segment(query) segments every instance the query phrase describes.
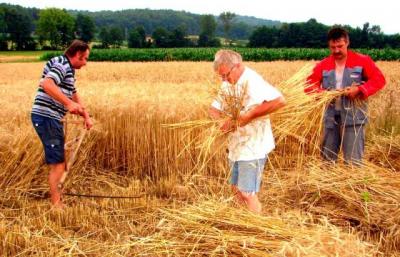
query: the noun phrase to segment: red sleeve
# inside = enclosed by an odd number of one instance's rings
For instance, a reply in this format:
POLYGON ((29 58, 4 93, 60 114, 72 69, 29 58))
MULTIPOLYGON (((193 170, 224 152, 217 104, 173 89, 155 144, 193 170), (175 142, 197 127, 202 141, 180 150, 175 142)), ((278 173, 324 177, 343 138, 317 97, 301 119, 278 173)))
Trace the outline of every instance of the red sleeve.
POLYGON ((324 90, 321 88, 322 78, 322 62, 319 62, 313 69, 312 73, 307 77, 306 85, 304 91, 304 92, 308 94, 311 93, 320 92, 324 90))
POLYGON ((385 79, 382 73, 369 56, 365 56, 364 67, 364 72, 363 76, 365 77, 366 82, 359 87, 362 93, 362 98, 365 99, 374 94, 378 91, 383 88, 386 83, 385 79))

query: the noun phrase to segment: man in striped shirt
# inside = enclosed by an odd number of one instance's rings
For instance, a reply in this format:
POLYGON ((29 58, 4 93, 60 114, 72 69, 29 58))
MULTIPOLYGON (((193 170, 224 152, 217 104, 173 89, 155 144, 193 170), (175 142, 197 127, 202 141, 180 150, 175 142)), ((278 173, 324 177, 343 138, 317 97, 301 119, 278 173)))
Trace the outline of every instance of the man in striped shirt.
POLYGON ((74 85, 75 81, 75 69, 79 69, 87 63, 90 51, 88 44, 79 40, 74 40, 63 55, 55 57, 46 63, 32 109, 31 116, 33 125, 44 147, 46 163, 50 166, 49 182, 50 188, 51 202, 54 207, 61 208, 63 205, 61 201, 61 191, 59 187, 60 182, 65 170, 64 141, 64 137, 62 119, 67 112, 83 116, 85 127, 89 130, 93 124, 88 112, 86 111, 76 90, 74 85))

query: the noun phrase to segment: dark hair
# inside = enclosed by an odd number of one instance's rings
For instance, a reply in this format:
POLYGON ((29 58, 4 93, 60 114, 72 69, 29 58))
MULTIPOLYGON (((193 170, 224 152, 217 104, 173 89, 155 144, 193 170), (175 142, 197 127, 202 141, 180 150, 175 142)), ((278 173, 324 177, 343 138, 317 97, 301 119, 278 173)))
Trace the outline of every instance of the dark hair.
POLYGON ((63 53, 69 57, 72 57, 76 55, 77 52, 84 52, 89 49, 90 49, 89 45, 85 42, 76 39, 76 40, 73 41, 65 51, 65 53, 63 53))
POLYGON ((331 40, 335 41, 341 39, 339 38, 343 38, 347 40, 349 39, 349 37, 348 32, 343 28, 339 27, 334 27, 330 29, 327 36, 328 41, 332 41, 331 40))

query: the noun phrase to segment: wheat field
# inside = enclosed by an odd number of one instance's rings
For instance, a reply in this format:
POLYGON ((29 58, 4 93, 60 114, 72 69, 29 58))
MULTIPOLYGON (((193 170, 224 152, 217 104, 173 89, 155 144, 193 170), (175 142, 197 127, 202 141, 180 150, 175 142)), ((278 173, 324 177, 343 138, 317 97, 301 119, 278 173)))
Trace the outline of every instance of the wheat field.
MULTIPOLYGON (((362 167, 330 166, 321 162, 316 151, 320 134, 319 121, 323 108, 314 104, 298 89, 288 87, 288 79, 305 66, 314 63, 301 61, 288 62, 245 63, 262 74, 267 81, 281 89, 290 104, 280 112, 271 116, 278 147, 270 156, 264 174, 260 198, 264 207, 262 216, 254 215, 235 203, 227 183, 228 173, 223 138, 218 138, 206 146, 211 132, 210 127, 170 128, 170 124, 188 124, 192 121, 204 121, 208 119, 207 111, 220 80, 213 73, 211 62, 114 63, 91 63, 77 72, 76 86, 95 123, 94 128, 86 134, 65 184, 67 207, 62 211, 51 210, 47 194, 47 173, 41 145, 30 122, 30 111, 44 63, 0 63, 0 92, 2 96, 0 119, 0 256, 351 256, 400 256, 400 105, 395 95, 400 92, 400 66, 398 62, 377 62, 388 82, 387 87, 369 100, 370 123, 367 130, 366 161, 362 167), (307 112, 298 112, 299 106, 312 106, 307 112), (72 194, 98 196, 94 197, 77 197, 72 194)), ((70 122, 67 132, 68 138, 75 139, 82 131, 81 126, 70 122)))

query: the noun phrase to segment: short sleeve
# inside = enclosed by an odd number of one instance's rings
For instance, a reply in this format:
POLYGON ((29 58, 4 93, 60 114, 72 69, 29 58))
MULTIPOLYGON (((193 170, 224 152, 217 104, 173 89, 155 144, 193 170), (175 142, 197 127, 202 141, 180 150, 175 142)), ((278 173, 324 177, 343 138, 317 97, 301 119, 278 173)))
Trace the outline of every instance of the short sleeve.
POLYGON ((275 87, 260 77, 256 80, 253 80, 251 84, 250 82, 248 85, 248 90, 250 97, 248 105, 251 106, 251 105, 260 104, 264 102, 265 101, 271 101, 283 96, 282 95, 281 92, 275 87))
POLYGON ((57 62, 56 62, 52 64, 49 64, 49 70, 45 77, 53 79, 57 85, 61 83, 61 81, 63 81, 66 75, 66 72, 64 67, 61 63, 57 62))

